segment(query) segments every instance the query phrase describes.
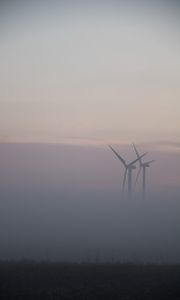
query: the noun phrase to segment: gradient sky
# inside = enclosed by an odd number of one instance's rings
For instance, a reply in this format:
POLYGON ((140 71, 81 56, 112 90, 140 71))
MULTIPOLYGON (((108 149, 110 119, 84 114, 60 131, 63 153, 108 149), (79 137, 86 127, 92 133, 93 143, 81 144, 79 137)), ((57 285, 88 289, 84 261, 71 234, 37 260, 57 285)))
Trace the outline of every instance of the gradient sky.
POLYGON ((121 142, 159 140, 178 142, 180 129, 180 87, 179 83, 180 73, 180 24, 179 20, 180 8, 177 1, 92 1, 90 5, 87 1, 77 1, 75 5, 70 1, 39 1, 38 3, 25 1, 1 1, 0 24, 0 136, 1 142, 55 142, 79 140, 100 140, 121 142))
MULTIPOLYGON (((129 143, 134 142, 138 144, 140 151, 150 151, 149 158, 157 161, 151 171, 152 185, 162 185, 179 186, 180 178, 180 141, 179 137, 180 127, 180 87, 179 83, 180 73, 180 23, 179 19, 180 7, 177 1, 125 1, 96 1, 79 1, 75 2, 71 1, 0 1, 0 111, 0 143, 53 143, 87 145, 97 146, 108 143, 119 144, 121 148, 116 148, 127 160, 135 158, 129 143)), ((76 147, 71 155, 78 162, 76 166, 69 157, 62 159, 60 169, 62 176, 70 170, 69 174, 73 176, 77 173, 77 168, 85 168, 79 173, 80 182, 65 176, 65 186, 73 185, 87 189, 90 181, 88 176, 92 176, 93 180, 92 188, 100 187, 119 187, 122 180, 117 177, 123 175, 122 166, 118 166, 112 154, 103 145, 101 160, 99 158, 100 149, 96 148, 93 156, 89 149, 80 149, 76 158, 76 147), (97 173, 102 163, 105 168, 102 174, 97 173), (98 166, 94 169, 90 168, 93 162, 98 166), (111 167, 110 177, 105 175, 111 167), (108 153, 105 160, 103 153, 108 153)), ((24 162, 15 163, 18 153, 14 153, 9 150, 12 156, 0 151, 2 184, 11 188, 11 175, 6 177, 9 168, 9 174, 18 174, 21 169, 26 173, 29 168, 24 162)), ((46 157, 46 148, 44 148, 45 161, 49 160, 49 168, 57 175, 56 166, 52 163, 54 169, 50 167, 51 155, 46 157)), ((31 152, 33 168, 36 155, 31 152)), ((16 177, 17 182, 23 182, 23 178, 16 177)), ((61 182, 58 174, 56 182, 61 182)), ((29 182, 33 181, 33 177, 29 176, 29 182)), ((52 174, 46 179, 51 181, 52 174)))

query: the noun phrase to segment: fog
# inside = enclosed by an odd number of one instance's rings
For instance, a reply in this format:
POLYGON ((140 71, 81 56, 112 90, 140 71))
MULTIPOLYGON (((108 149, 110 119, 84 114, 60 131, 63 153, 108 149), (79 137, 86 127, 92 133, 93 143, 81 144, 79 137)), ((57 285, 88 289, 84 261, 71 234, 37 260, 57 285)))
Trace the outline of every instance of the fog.
MULTIPOLYGON (((134 190, 134 197, 129 201, 126 197, 122 197, 121 188, 122 183, 123 167, 106 146, 95 147, 84 146, 29 144, 0 144, 0 236, 1 240, 0 259, 24 259, 74 261, 80 262, 85 261, 91 262, 112 261, 152 262, 165 263, 180 262, 180 245, 179 234, 180 220, 179 216, 180 208, 179 194, 180 190, 178 183, 179 177, 179 152, 169 152, 155 151, 148 155, 157 161, 148 169, 148 193, 146 201, 141 200, 141 183, 134 190)), ((120 145, 119 150, 127 159, 131 159, 134 155, 129 145, 120 145)))

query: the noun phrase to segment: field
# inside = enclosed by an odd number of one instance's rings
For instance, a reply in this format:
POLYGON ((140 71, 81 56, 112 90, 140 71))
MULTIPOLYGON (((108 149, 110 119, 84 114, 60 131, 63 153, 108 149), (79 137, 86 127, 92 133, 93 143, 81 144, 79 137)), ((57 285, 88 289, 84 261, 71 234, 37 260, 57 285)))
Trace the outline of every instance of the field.
POLYGON ((41 262, 23 262, 0 262, 0 299, 4 300, 7 299, 17 300, 26 299, 48 299, 52 300, 59 299, 70 299, 77 300, 83 299, 96 300, 107 299, 142 300, 140 299, 151 300, 159 299, 180 300, 180 265, 145 265, 123 264, 84 264, 41 262))

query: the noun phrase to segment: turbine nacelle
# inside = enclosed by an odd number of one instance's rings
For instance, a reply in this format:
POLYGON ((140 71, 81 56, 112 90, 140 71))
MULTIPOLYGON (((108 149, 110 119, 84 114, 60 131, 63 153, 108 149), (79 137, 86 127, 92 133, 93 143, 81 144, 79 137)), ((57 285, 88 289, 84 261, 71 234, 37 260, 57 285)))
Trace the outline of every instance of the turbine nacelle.
POLYGON ((150 164, 156 161, 154 160, 152 160, 147 162, 141 163, 140 162, 140 167, 150 167, 150 164))
POLYGON ((135 165, 131 165, 127 168, 136 169, 136 166, 135 165))
POLYGON ((150 164, 148 164, 144 163, 146 164, 141 164, 142 167, 150 167, 150 164))

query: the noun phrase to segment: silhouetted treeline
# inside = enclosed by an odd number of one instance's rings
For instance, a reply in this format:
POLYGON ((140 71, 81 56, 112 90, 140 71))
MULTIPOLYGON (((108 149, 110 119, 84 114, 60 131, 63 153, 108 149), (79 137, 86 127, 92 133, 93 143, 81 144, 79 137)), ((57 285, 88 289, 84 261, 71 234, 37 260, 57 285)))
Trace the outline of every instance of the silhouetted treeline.
POLYGON ((101 264, 73 263, 43 262, 23 261, 21 262, 0 262, 0 299, 16 299, 20 300, 33 299, 55 299, 71 299, 75 300, 86 299, 95 300, 108 299, 110 300, 117 299, 142 300, 140 299, 153 300, 157 299, 180 300, 180 265, 150 265, 122 264, 118 263, 114 264, 106 263, 101 264))

